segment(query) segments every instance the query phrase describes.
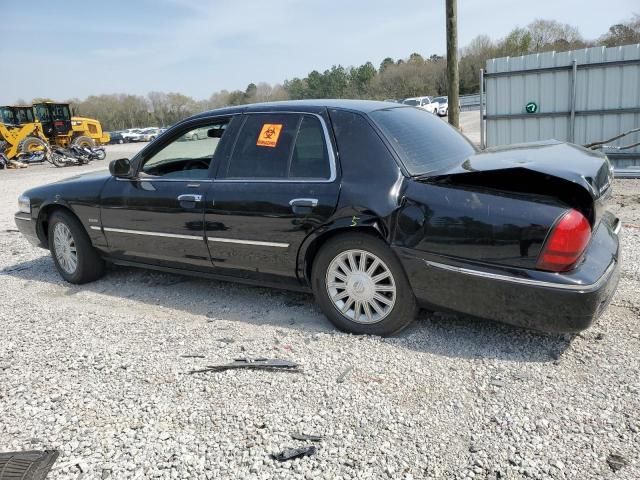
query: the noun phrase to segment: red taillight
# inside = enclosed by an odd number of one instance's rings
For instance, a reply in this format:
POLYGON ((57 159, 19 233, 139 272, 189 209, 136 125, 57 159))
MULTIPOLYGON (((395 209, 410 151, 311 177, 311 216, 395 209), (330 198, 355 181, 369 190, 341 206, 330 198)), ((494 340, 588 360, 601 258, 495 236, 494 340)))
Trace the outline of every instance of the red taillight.
POLYGON ((537 265, 537 269, 559 272, 567 271, 579 260, 591 237, 591 229, 588 221, 581 213, 576 210, 570 210, 558 221, 544 245, 541 253, 538 259, 537 265))
POLYGON ((54 124, 56 126, 64 126, 64 122, 60 121, 55 121, 54 124))

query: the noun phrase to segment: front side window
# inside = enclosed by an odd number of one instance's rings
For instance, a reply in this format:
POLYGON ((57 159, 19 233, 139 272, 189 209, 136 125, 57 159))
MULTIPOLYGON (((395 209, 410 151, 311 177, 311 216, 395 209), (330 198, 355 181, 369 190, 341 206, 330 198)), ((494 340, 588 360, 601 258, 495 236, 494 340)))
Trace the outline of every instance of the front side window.
POLYGON ((297 114, 250 114, 246 117, 230 159, 226 174, 227 179, 310 179, 325 180, 330 178, 331 172, 329 153, 321 121, 313 115, 297 114))
POLYGON ((370 115, 388 139, 398 152, 405 167, 410 175, 420 175, 429 174, 452 166, 463 161, 469 156, 475 154, 475 149, 463 135, 437 117, 424 110, 414 108, 398 107, 374 111, 370 115))
POLYGON ((181 135, 145 161, 142 166, 141 171, 142 175, 170 178, 198 179, 207 177, 210 164, 230 120, 225 121, 194 127, 181 135), (197 131, 198 135, 193 134, 197 131))

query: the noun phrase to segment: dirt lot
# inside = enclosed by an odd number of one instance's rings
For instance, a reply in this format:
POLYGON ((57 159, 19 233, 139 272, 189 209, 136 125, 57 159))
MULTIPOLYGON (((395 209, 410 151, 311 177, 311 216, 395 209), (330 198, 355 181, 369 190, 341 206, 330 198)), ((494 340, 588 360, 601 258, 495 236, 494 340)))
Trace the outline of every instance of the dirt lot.
MULTIPOLYGON (((47 252, 30 246, 15 230, 13 219, 17 196, 26 188, 105 166, 102 162, 61 170, 44 164, 19 171, 0 171, 0 326, 0 451, 58 449, 62 452, 49 479, 195 478, 458 479, 640 479, 640 181, 617 181, 611 206, 623 220, 624 266, 618 292, 603 317, 590 329, 576 336, 545 335, 473 318, 424 312, 411 327, 395 338, 359 337, 336 332, 320 312, 311 296, 123 268, 112 269, 101 281, 79 287, 61 281, 47 252), (304 373, 242 371, 189 375, 190 369, 247 355, 286 358, 302 364, 304 373), (295 431, 324 436, 314 456, 280 464, 269 456, 285 448, 308 445, 289 436, 295 431), (616 470, 615 456, 620 455, 627 464, 616 470), (201 355, 205 358, 186 358, 182 355, 201 355)), ((130 155, 139 145, 109 146, 109 159, 130 155)))

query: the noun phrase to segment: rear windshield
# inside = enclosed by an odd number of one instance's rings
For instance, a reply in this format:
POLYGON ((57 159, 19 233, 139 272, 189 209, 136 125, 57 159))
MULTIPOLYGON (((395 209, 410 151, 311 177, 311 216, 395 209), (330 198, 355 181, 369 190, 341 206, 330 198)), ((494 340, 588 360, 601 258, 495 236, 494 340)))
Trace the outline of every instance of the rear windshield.
POLYGON ((433 114, 421 109, 409 107, 398 107, 374 111, 370 115, 397 150, 410 176, 428 174, 449 168, 460 163, 469 156, 475 153, 475 149, 467 139, 455 129, 433 114))

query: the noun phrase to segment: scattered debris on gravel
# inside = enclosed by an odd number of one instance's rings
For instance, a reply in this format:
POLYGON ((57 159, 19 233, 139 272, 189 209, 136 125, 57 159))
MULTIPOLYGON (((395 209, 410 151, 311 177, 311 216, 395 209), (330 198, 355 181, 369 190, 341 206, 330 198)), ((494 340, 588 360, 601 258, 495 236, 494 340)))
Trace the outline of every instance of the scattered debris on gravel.
POLYGON ((577 335, 550 335, 457 315, 423 312, 416 323, 394 338, 346 335, 335 330, 315 306, 312 296, 118 267, 97 282, 78 286, 61 281, 47 252, 33 247, 12 229, 17 196, 31 186, 86 171, 80 168, 56 169, 44 165, 18 171, 0 171, 0 282, 2 293, 0 311, 0 444, 5 451, 60 450, 48 480, 155 478, 252 479, 433 479, 640 479, 640 229, 629 225, 640 225, 640 180, 616 180, 612 208, 623 219, 623 266, 619 288, 604 316, 591 328, 577 335), (305 367, 301 372, 229 370, 211 375, 188 375, 204 363, 224 364, 235 358, 283 358, 305 367), (298 446, 314 448, 312 455, 280 462, 271 456, 298 446), (309 432, 320 439, 293 440, 291 432, 309 432))

